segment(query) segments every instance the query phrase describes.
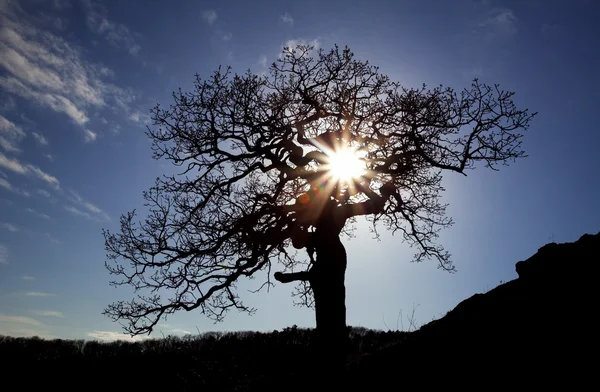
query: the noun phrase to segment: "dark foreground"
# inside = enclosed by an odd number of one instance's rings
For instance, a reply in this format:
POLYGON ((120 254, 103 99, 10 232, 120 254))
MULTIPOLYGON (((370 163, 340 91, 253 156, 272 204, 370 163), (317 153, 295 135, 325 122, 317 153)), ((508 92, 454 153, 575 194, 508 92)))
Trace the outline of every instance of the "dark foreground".
POLYGON ((374 331, 352 328, 348 364, 341 374, 331 375, 328 386, 315 377, 315 358, 312 346, 314 331, 294 328, 272 333, 209 334, 181 339, 171 338, 133 343, 109 343, 31 339, 0 338, 0 356, 2 381, 24 389, 59 387, 62 391, 106 388, 112 390, 226 391, 279 390, 399 390, 408 388, 461 387, 483 390, 535 388, 595 389, 597 382, 597 360, 598 334, 592 331, 598 306, 598 277, 600 258, 600 234, 584 236, 574 243, 547 244, 529 259, 515 264, 519 278, 501 285, 485 294, 477 294, 462 302, 444 317, 430 323, 411 333, 374 331))

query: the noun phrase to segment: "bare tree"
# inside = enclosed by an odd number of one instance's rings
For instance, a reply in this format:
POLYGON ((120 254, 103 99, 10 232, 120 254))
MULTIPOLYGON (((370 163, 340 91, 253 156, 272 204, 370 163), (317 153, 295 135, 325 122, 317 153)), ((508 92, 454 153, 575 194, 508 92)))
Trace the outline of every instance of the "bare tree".
POLYGON ((470 88, 456 93, 452 88, 406 88, 379 73, 378 68, 355 58, 348 48, 316 51, 312 46, 286 48, 265 77, 249 72, 240 76, 220 67, 207 81, 197 75, 193 92, 176 92, 170 109, 153 108, 154 127, 146 132, 153 142, 154 159, 165 159, 182 168, 181 173, 157 179, 155 185, 143 194, 149 211, 146 220, 137 221, 135 210, 121 217, 119 234, 104 231, 107 253, 106 268, 121 279, 110 284, 132 286, 138 294, 133 300, 110 304, 104 314, 123 322, 126 331, 134 335, 151 332, 160 319, 179 310, 197 310, 218 321, 232 308, 252 312, 240 299, 235 288, 239 279, 264 274, 264 288, 272 284, 270 276, 283 283, 298 282, 297 294, 308 305, 314 304, 317 331, 333 345, 341 344, 347 335, 344 280, 347 258, 340 236, 348 233, 359 216, 400 235, 417 250, 413 260, 435 259, 447 272, 454 269, 448 253, 436 241, 440 229, 452 225, 439 199, 443 171, 463 173, 480 163, 491 169, 525 156, 521 148, 521 130, 526 130, 534 114, 515 108, 511 93, 474 81, 470 88), (338 162, 345 154, 355 159, 338 162), (281 270, 271 275, 273 267, 281 270))

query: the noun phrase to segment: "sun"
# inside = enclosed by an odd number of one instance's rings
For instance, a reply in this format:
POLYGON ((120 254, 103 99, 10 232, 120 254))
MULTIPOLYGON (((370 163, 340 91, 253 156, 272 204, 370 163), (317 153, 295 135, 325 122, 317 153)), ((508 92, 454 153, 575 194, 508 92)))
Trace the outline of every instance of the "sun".
POLYGON ((327 169, 333 178, 339 182, 346 183, 351 183, 354 179, 358 178, 366 173, 366 167, 364 161, 362 159, 362 154, 351 148, 339 148, 327 155, 328 156, 327 169))

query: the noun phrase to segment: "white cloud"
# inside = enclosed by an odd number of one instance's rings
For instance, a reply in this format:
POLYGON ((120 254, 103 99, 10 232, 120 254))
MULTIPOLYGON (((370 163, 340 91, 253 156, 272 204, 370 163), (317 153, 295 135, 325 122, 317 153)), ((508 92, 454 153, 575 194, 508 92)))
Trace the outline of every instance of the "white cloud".
POLYGON ((30 175, 38 178, 44 181, 49 185, 56 189, 60 188, 59 180, 55 177, 43 171, 38 167, 30 164, 23 164, 16 159, 8 157, 1 153, 0 154, 0 166, 19 174, 24 175, 30 175))
POLYGON ((53 157, 50 153, 46 153, 45 155, 44 153, 44 157, 45 157, 50 161, 52 162, 53 161, 53 157))
POLYGON ((43 330, 47 327, 39 321, 33 318, 21 316, 4 314, 0 314, 0 335, 19 337, 24 337, 37 336, 46 339, 54 339, 55 337, 43 330))
POLYGON ((515 35, 518 31, 517 24, 518 20, 513 11, 507 8, 492 8, 484 15, 483 19, 479 24, 477 34, 482 34, 486 39, 505 38, 509 38, 515 35))
POLYGON ((140 120, 140 113, 138 112, 134 112, 130 114, 129 119, 135 122, 139 122, 140 120))
POLYGON ((61 242, 57 239, 53 237, 52 236, 50 233, 45 233, 45 235, 48 239, 49 240, 53 243, 57 244, 61 242))
POLYGON ((19 231, 19 228, 7 222, 0 222, 0 227, 1 227, 9 231, 14 233, 19 231))
POLYGON ((3 314, 0 314, 0 323, 19 324, 23 324, 35 326, 40 326, 43 324, 38 321, 32 318, 20 316, 16 316, 3 314))
POLYGON ((218 16, 217 15, 216 11, 212 10, 204 10, 202 14, 202 18, 210 25, 211 25, 216 21, 218 16))
POLYGON ((17 152, 21 150, 17 145, 26 135, 22 128, 16 125, 1 115, 0 116, 0 145, 5 151, 10 152, 17 152))
POLYGON ((47 191, 42 189, 38 189, 37 192, 39 194, 45 197, 51 198, 51 194, 47 191))
POLYGON ((229 41, 231 40, 233 36, 231 32, 227 32, 229 33, 225 33, 222 37, 222 40, 225 41, 229 41))
POLYGON ((139 34, 133 33, 125 25, 110 21, 107 17, 108 11, 103 5, 90 0, 83 0, 87 15, 87 24, 91 31, 102 36, 112 45, 117 48, 125 49, 132 55, 137 55, 141 49, 141 45, 137 41, 139 34))
POLYGON ((8 248, 5 246, 0 244, 0 264, 8 264, 8 248))
POLYGON ((287 24, 291 26, 293 26, 294 22, 294 20, 288 13, 284 13, 284 14, 280 16, 280 20, 285 24, 287 24))
POLYGON ((35 277, 27 275, 25 275, 21 277, 22 280, 26 280, 30 281, 35 280, 35 277))
POLYGON ((48 140, 41 134, 36 132, 32 132, 32 135, 37 142, 41 145, 48 145, 48 140))
POLYGON ((82 211, 72 206, 64 206, 65 210, 72 213, 72 214, 84 217, 90 219, 92 218, 90 214, 82 211))
POLYGON ((2 178, 0 178, 0 187, 2 187, 10 191, 13 191, 14 189, 10 183, 6 180, 2 178))
POLYGON ((267 59, 266 55, 262 55, 259 57, 258 64, 262 67, 267 67, 267 59))
POLYGON ((85 139, 84 137, 85 142, 89 143, 90 142, 94 142, 97 138, 97 133, 94 132, 89 129, 85 129, 85 139))
POLYGON ((42 292, 25 292, 24 294, 25 296, 36 297, 52 297, 56 295, 54 294, 46 293, 42 292))
MULTIPOLYGON (((83 132, 84 139, 89 140, 90 136, 85 125, 89 122, 88 111, 108 108, 127 113, 131 104, 135 97, 131 90, 118 87, 113 84, 105 82, 103 78, 112 77, 112 71, 106 67, 86 61, 82 54, 83 50, 79 47, 54 34, 51 30, 45 29, 43 23, 36 23, 36 19, 20 9, 19 2, 7 2, 0 9, 0 69, 5 70, 0 78, 0 91, 13 96, 17 96, 58 113, 68 116, 83 132)), ((119 26, 107 21, 100 10, 92 3, 86 0, 92 23, 98 22, 97 29, 109 39, 120 44, 124 42, 119 34, 123 32, 119 26)), ((134 44, 127 50, 136 51, 134 44)))
POLYGON ((26 208, 26 211, 30 213, 34 214, 39 217, 43 219, 45 219, 49 220, 50 218, 50 216, 46 214, 37 212, 37 211, 31 208, 26 208))
POLYGON ((192 334, 192 332, 186 330, 175 328, 176 329, 171 329, 170 332, 178 334, 184 334, 184 335, 188 334, 192 334))
POLYGON ((127 334, 109 331, 94 331, 87 334, 90 338, 106 341, 115 341, 119 340, 133 342, 141 341, 150 337, 146 336, 132 336, 127 334))
POLYGON ((62 312, 47 310, 37 310, 32 312, 36 314, 36 315, 46 317, 50 317, 63 318, 64 316, 62 312))
POLYGON ((313 47, 312 51, 320 49, 320 42, 318 38, 310 41, 303 39, 293 39, 286 41, 282 47, 282 53, 281 51, 280 56, 285 52, 287 53, 297 49, 297 47, 301 45, 305 46, 307 45, 313 47))
POLYGON ((110 220, 109 216, 97 206, 87 201, 80 195, 74 190, 70 190, 71 197, 69 197, 70 201, 77 204, 85 210, 85 212, 73 206, 65 206, 65 209, 73 214, 85 217, 91 219, 93 218, 97 220, 106 221, 110 220))

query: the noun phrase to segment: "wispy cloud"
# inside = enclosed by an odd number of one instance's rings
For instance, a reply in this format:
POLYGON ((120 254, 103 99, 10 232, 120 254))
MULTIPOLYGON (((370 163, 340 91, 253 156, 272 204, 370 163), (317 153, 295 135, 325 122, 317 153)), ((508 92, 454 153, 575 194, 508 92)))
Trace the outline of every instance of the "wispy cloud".
POLYGON ((479 34, 488 39, 495 39, 497 38, 504 39, 513 37, 518 31, 517 25, 518 19, 512 10, 505 8, 490 8, 483 16, 476 29, 476 34, 479 34))
POLYGON ((0 222, 0 227, 1 227, 11 232, 15 233, 21 231, 17 227, 7 222, 0 222))
POLYGON ((1 245, 0 243, 0 264, 9 264, 8 259, 8 249, 5 245, 1 245))
MULTIPOLYGON (((0 68, 6 70, 0 78, 0 90, 69 117, 82 130, 84 139, 90 140, 87 123, 91 120, 87 113, 90 109, 97 110, 104 108, 121 111, 129 112, 129 106, 136 98, 130 90, 121 88, 103 80, 109 73, 106 67, 86 61, 82 55, 82 49, 58 36, 35 20, 21 9, 18 2, 5 2, 0 8, 0 68)), ((111 27, 104 27, 107 33, 111 27)))
POLYGON ((0 187, 7 189, 5 190, 13 191, 14 189, 12 186, 6 179, 0 178, 0 187))
POLYGON ((50 198, 51 196, 51 194, 47 191, 42 189, 38 189, 37 192, 39 194, 45 197, 50 198))
POLYGON ((108 10, 101 4, 91 0, 82 0, 87 14, 87 24, 91 31, 102 36, 112 45, 117 48, 121 48, 126 50, 133 55, 137 55, 142 48, 138 41, 140 35, 132 32, 125 25, 114 22, 108 19, 108 10))
POLYGON ((261 55, 258 60, 258 63, 261 67, 266 68, 267 66, 267 59, 266 55, 261 55))
POLYGON ((210 25, 211 25, 216 21, 218 17, 216 11, 212 10, 204 10, 202 14, 202 19, 203 17, 204 21, 210 25))
POLYGON ((49 144, 48 140, 41 134, 36 132, 32 132, 32 135, 37 142, 41 145, 45 145, 44 146, 49 144))
POLYGON ((6 156, 2 153, 0 153, 0 167, 4 167, 6 169, 21 175, 29 175, 35 177, 42 180, 52 187, 56 189, 60 189, 60 184, 58 179, 50 174, 46 173, 38 167, 30 164, 24 164, 15 158, 10 158, 6 156))
POLYGON ((64 314, 62 312, 49 310, 35 310, 32 312, 39 316, 48 317, 64 318, 64 314))
POLYGON ((285 24, 292 26, 293 26, 294 22, 294 20, 288 13, 284 13, 284 14, 280 16, 280 20, 285 24))
POLYGON ((55 294, 40 292, 25 292, 24 294, 25 296, 34 297, 52 297, 56 296, 55 294))
POLYGON ((65 209, 73 214, 88 218, 89 219, 94 219, 102 221, 107 221, 111 219, 105 212, 95 205, 87 201, 80 195, 75 190, 70 190, 71 197, 70 195, 69 200, 83 208, 81 209, 74 206, 65 206, 65 209))
POLYGON ((20 278, 23 280, 31 281, 35 280, 35 277, 27 275, 25 275, 20 278))
POLYGON ((55 238, 49 233, 45 233, 45 237, 51 242, 57 244, 61 243, 60 242, 59 240, 55 238))
POLYGON ((89 129, 85 129, 84 132, 85 132, 85 136, 84 141, 88 143, 90 142, 94 142, 97 138, 97 133, 94 132, 89 129))
POLYGON ((0 147, 9 152, 17 152, 21 151, 18 145, 21 140, 27 136, 20 126, 18 126, 4 117, 0 113, 0 147))
POLYGON ((32 318, 27 317, 10 315, 4 314, 0 314, 0 323, 23 324, 34 326, 40 326, 43 324, 38 321, 32 318))
POLYGON ((5 314, 0 314, 0 335, 19 337, 23 337, 36 336, 47 339, 52 339, 56 337, 49 334, 45 325, 36 319, 29 317, 5 314))
POLYGON ((225 41, 229 41, 231 40, 233 36, 231 32, 229 32, 222 35, 222 40, 225 41))
POLYGON ((150 338, 147 336, 132 336, 125 334, 116 332, 108 331, 94 331, 87 334, 90 338, 106 341, 115 341, 119 340, 133 342, 141 341, 150 338))
POLYGON ((26 211, 35 215, 43 219, 45 219, 49 220, 50 218, 50 216, 46 214, 37 212, 37 211, 31 208, 26 208, 26 211))
POLYGON ((308 40, 300 38, 301 39, 292 39, 288 40, 283 44, 282 48, 282 52, 280 52, 280 57, 283 53, 283 50, 288 50, 286 51, 290 52, 294 50, 298 48, 297 47, 301 45, 305 45, 312 46, 314 50, 318 50, 320 47, 320 40, 317 38, 312 40, 308 40))

